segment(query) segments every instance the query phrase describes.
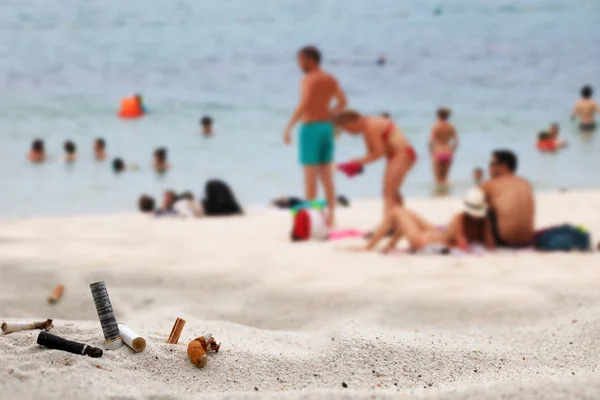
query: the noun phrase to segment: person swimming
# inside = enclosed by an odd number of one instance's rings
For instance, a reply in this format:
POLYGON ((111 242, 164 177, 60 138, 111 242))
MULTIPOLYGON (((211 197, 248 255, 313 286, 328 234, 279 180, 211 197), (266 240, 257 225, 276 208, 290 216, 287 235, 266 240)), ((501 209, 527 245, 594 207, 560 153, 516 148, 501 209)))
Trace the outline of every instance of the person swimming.
POLYGON ((456 129, 452 124, 448 122, 451 114, 451 110, 447 108, 440 108, 437 112, 437 116, 438 120, 432 128, 429 144, 429 148, 433 164, 433 170, 437 186, 439 187, 447 185, 449 172, 452 165, 453 156, 458 146, 458 139, 456 129))
POLYGON ((32 142, 30 150, 27 155, 28 160, 33 163, 41 163, 46 160, 45 145, 43 140, 39 139, 36 139, 32 142))
POLYGON ((93 150, 95 155, 95 159, 98 161, 104 161, 106 158, 105 147, 106 149, 106 143, 104 139, 102 138, 97 138, 94 143, 94 145, 93 150))
POLYGON ((72 141, 68 140, 64 143, 63 149, 64 147, 65 155, 65 161, 68 163, 72 163, 77 160, 76 148, 75 144, 72 141))
POLYGON ((164 146, 159 148, 154 151, 154 169, 159 173, 164 173, 168 171, 171 167, 167 160, 167 150, 164 146))
POLYGON ((112 162, 112 168, 114 173, 118 174, 126 170, 126 166, 124 161, 120 158, 114 158, 112 162))
POLYGON ((536 146, 541 152, 554 152, 559 150, 567 146, 567 142, 559 138, 559 134, 560 128, 557 123, 553 123, 548 131, 543 131, 538 134, 538 140, 536 146))
POLYGON ((600 113, 600 106, 592 98, 593 94, 593 90, 591 86, 587 85, 581 89, 581 99, 576 102, 571 117, 572 120, 579 119, 579 129, 583 132, 590 132, 595 130, 597 126, 595 119, 595 115, 600 113))
POLYGON ((209 116, 203 116, 200 121, 200 124, 202 128, 202 131, 203 135, 207 137, 212 135, 213 133, 213 119, 209 116))

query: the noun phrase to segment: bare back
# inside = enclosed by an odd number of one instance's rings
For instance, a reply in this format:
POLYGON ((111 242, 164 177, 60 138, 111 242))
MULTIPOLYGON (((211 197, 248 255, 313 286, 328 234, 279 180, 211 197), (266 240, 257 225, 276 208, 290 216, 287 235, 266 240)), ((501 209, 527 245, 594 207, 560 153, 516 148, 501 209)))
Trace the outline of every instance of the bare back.
POLYGON ((595 114, 600 112, 600 108, 596 102, 592 99, 580 99, 575 105, 573 114, 578 118, 581 123, 593 123, 595 120, 595 114))
POLYGON ((509 175, 492 179, 484 183, 482 187, 490 207, 496 215, 497 220, 498 232, 503 240, 510 244, 518 245, 530 243, 534 235, 534 225, 535 205, 534 194, 531 186, 527 180, 513 175, 509 175))
POLYGON ((324 121, 329 121, 331 116, 330 113, 330 104, 339 89, 337 80, 331 74, 319 69, 305 75, 302 82, 305 105, 304 113, 301 120, 305 123, 324 121))
POLYGON ((454 126, 450 123, 446 121, 438 121, 433 127, 431 136, 432 152, 451 152, 454 150, 456 138, 456 131, 454 126))
POLYGON ((375 141, 382 141, 386 154, 394 153, 398 150, 402 149, 409 145, 409 143, 403 131, 394 123, 389 119, 382 117, 369 117, 368 120, 365 132, 364 131, 366 143, 371 143, 375 141), (387 130, 390 133, 384 134, 387 130))

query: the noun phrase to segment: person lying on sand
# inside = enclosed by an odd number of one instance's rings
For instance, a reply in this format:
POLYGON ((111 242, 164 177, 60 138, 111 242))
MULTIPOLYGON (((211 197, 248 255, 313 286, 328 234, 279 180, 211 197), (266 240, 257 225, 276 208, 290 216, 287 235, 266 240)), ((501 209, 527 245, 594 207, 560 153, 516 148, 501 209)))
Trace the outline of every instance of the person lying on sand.
POLYGON ((200 217, 204 215, 204 211, 200 203, 195 200, 194 196, 191 191, 187 191, 177 196, 175 203, 173 205, 173 210, 179 215, 183 217, 200 217))
POLYGON ((497 150, 492 153, 492 159, 489 166, 490 179, 480 186, 484 193, 489 208, 488 215, 496 247, 525 247, 531 245, 534 237, 534 226, 535 202, 533 190, 528 181, 515 175, 518 161, 516 156, 511 150, 497 150))
POLYGON ((471 245, 478 243, 485 245, 486 249, 491 250, 495 249, 490 223, 487 218, 487 209, 484 192, 477 188, 473 188, 467 194, 463 201, 463 211, 454 216, 447 227, 439 227, 432 224, 416 213, 403 207, 396 207, 378 228, 367 244, 353 250, 366 251, 374 250, 379 241, 392 229, 395 233, 383 252, 388 252, 394 249, 402 238, 406 237, 410 250, 415 251, 422 250, 430 245, 440 245, 448 248, 457 247, 468 253, 471 245))

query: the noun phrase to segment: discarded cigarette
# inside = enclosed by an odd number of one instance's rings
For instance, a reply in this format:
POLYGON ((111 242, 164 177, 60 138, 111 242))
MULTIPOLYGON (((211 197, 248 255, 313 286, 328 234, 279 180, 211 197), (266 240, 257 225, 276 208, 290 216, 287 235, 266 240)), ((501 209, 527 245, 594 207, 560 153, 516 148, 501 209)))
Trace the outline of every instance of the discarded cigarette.
POLYGON ((63 295, 64 291, 64 287, 62 284, 58 284, 52 291, 49 297, 48 296, 48 301, 50 304, 54 304, 58 302, 61 298, 63 295))
POLYGON ((52 327, 52 319, 48 319, 48 320, 40 322, 33 322, 29 323, 17 322, 7 323, 9 322, 2 322, 1 329, 4 334, 7 334, 20 331, 29 330, 33 330, 37 329, 48 330, 52 327))
POLYGON ((56 335, 46 332, 41 332, 38 336, 37 343, 42 346, 52 349, 59 350, 81 355, 86 355, 93 358, 98 358, 102 356, 103 352, 101 349, 90 346, 86 344, 70 341, 56 335))
POLYGON ((207 353, 210 351, 218 352, 221 344, 219 342, 218 345, 210 333, 206 335, 198 337, 190 342, 188 346, 187 353, 191 360, 193 364, 200 368, 204 367, 207 362, 208 358, 207 353))
POLYGON ((183 329, 186 323, 186 321, 180 318, 177 318, 175 322, 167 342, 169 344, 177 344, 183 329))
POLYGON ((90 285, 90 287, 105 339, 105 347, 109 350, 115 350, 122 346, 123 343, 107 290, 104 282, 100 281, 90 285))
POLYGON ((118 324, 118 326, 123 342, 132 349, 137 352, 143 351, 146 347, 146 340, 140 336, 128 327, 122 324, 118 324))

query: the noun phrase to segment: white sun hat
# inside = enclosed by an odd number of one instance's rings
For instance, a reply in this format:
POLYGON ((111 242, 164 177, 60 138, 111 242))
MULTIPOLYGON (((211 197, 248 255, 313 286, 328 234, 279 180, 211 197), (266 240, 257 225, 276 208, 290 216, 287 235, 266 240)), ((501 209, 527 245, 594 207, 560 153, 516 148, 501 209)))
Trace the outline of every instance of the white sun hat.
POLYGON ((463 211, 467 214, 475 218, 482 218, 486 216, 488 207, 485 201, 485 195, 483 191, 479 188, 476 187, 469 190, 463 200, 463 211))

